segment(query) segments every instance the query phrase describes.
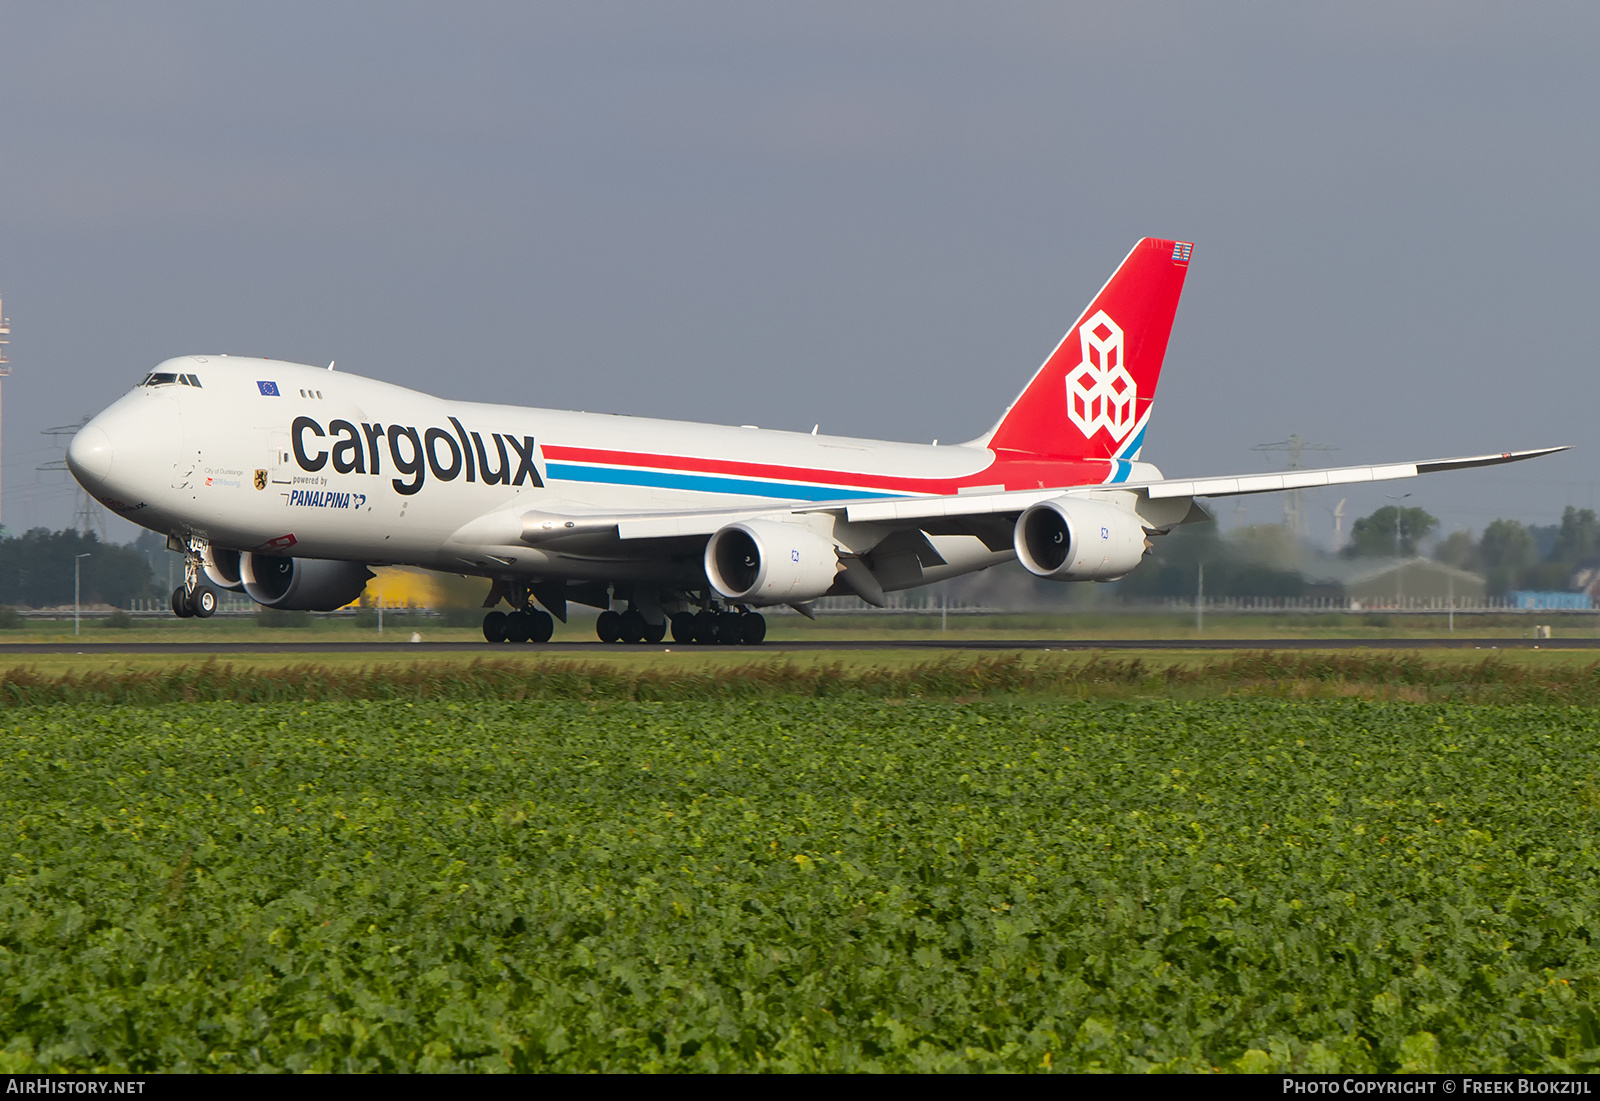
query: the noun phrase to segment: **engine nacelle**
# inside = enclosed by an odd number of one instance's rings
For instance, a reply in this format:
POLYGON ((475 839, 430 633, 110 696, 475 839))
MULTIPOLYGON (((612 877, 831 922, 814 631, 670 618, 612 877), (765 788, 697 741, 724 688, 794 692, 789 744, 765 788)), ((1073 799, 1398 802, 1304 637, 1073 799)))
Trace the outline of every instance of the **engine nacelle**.
POLYGON ((238 591, 244 588, 241 571, 241 551, 229 550, 212 547, 208 551, 203 566, 204 575, 213 587, 231 591, 238 591))
POLYGON ((375 575, 363 564, 343 561, 277 557, 245 552, 241 557, 241 572, 244 591, 255 601, 265 606, 285 610, 330 611, 348 604, 360 596, 367 581, 375 575))
POLYGON ((704 555, 705 572, 714 590, 730 601, 759 605, 803 603, 821 596, 832 587, 839 570, 839 556, 833 542, 801 524, 758 520, 736 522, 718 530, 709 540, 704 555))
POLYGON ((1014 544, 1019 561, 1030 573, 1046 579, 1064 581, 1108 581, 1122 577, 1139 564, 1148 547, 1141 517, 1103 502, 1059 497, 1034 505, 1023 512, 1015 525, 1014 544))

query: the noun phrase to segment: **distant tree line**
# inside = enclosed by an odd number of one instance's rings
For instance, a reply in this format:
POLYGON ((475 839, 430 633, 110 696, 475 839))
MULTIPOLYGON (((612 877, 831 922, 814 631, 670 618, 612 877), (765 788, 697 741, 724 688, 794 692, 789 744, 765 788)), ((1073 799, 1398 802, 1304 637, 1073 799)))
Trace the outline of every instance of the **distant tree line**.
POLYGON ((1204 565, 1204 589, 1210 597, 1273 597, 1296 598, 1308 596, 1313 587, 1299 570, 1271 561, 1276 555, 1248 545, 1250 533, 1240 540, 1224 538, 1213 521, 1182 526, 1157 541, 1155 553, 1145 559, 1134 571, 1116 583, 1119 598, 1137 600, 1195 597, 1199 566, 1204 565))
MULTIPOLYGON (((1203 564, 1206 594, 1218 597, 1303 597, 1319 595, 1319 585, 1305 574, 1315 576, 1318 553, 1300 545, 1286 529, 1276 524, 1239 528, 1222 535, 1214 522, 1183 526, 1156 541, 1155 552, 1130 575, 1116 583, 1118 596, 1125 599, 1193 598, 1203 564)), ((1434 560, 1486 577, 1488 595, 1499 597, 1516 588, 1558 592, 1574 586, 1587 570, 1600 578, 1600 522, 1594 510, 1568 506, 1557 525, 1527 525, 1505 518, 1491 522, 1477 538, 1469 531, 1456 531, 1432 545, 1434 560)), ((1348 559, 1411 557, 1438 531, 1439 521, 1423 509, 1386 506, 1354 521, 1340 557, 1348 559)))
MULTIPOLYGON (((1488 524, 1479 538, 1462 529, 1438 541, 1431 552, 1436 561, 1485 576, 1489 595, 1499 596, 1516 589, 1554 591, 1567 590, 1580 567, 1600 565, 1600 522, 1594 510, 1567 506, 1558 525, 1526 525, 1514 520, 1498 519, 1488 524)), ((1421 509, 1388 506, 1353 522, 1349 544, 1340 553, 1347 557, 1393 557, 1398 546, 1401 557, 1417 554, 1417 546, 1436 531, 1439 521, 1421 509)))
POLYGON ((128 608, 133 600, 154 598, 153 573, 149 556, 136 547, 101 542, 95 534, 69 530, 53 532, 38 527, 22 535, 0 537, 0 605, 33 608, 71 605, 74 595, 74 561, 78 561, 82 603, 128 608))
POLYGON ((1349 558, 1370 557, 1411 557, 1416 555, 1418 545, 1435 531, 1439 521, 1421 508, 1402 508, 1395 506, 1384 506, 1368 516, 1354 520, 1348 542, 1340 551, 1341 556, 1349 558))
POLYGON ((1498 596, 1515 589, 1550 591, 1567 590, 1580 567, 1600 565, 1600 522, 1594 510, 1567 506, 1558 525, 1524 525, 1517 521, 1500 519, 1488 524, 1476 542, 1469 531, 1459 531, 1440 541, 1434 550, 1434 557, 1441 562, 1486 576, 1489 594, 1498 596))

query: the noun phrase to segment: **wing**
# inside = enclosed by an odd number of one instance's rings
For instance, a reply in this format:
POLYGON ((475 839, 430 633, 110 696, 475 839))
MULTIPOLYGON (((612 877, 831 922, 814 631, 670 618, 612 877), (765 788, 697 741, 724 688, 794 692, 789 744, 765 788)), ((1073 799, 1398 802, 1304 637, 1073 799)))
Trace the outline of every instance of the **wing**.
POLYGON ((1481 456, 1427 460, 1395 464, 1291 471, 1279 474, 1256 474, 1195 479, 1178 479, 1020 491, 877 500, 830 505, 826 503, 804 511, 824 509, 842 510, 851 522, 906 521, 999 513, 1016 515, 1033 504, 1056 497, 1122 490, 1135 491, 1152 500, 1203 497, 1218 497, 1409 478, 1423 474, 1511 463, 1567 450, 1568 445, 1481 456))
POLYGON ((1426 460, 1393 464, 1191 479, 1166 479, 1142 482, 881 499, 775 503, 707 510, 612 513, 557 506, 545 511, 514 507, 477 519, 456 532, 450 541, 458 546, 521 545, 576 551, 635 541, 703 539, 733 521, 829 512, 849 522, 959 529, 1009 546, 1010 532, 988 531, 982 524, 983 518, 1015 517, 1033 504, 1064 496, 1131 492, 1152 501, 1173 501, 1181 516, 1181 498, 1228 496, 1409 478, 1424 474, 1517 462, 1570 449, 1561 446, 1479 456, 1426 460))

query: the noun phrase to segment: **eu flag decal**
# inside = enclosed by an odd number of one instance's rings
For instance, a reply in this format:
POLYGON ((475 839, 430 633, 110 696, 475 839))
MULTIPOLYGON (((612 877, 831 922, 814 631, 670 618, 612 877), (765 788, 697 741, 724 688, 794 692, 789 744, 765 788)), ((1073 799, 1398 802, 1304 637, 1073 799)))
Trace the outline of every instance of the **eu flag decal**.
POLYGON ((1193 247, 1192 242, 1175 242, 1172 256, 1172 260, 1176 263, 1188 264, 1191 256, 1193 247))
POLYGON ((257 385, 262 396, 281 396, 275 382, 273 381, 258 381, 257 385))

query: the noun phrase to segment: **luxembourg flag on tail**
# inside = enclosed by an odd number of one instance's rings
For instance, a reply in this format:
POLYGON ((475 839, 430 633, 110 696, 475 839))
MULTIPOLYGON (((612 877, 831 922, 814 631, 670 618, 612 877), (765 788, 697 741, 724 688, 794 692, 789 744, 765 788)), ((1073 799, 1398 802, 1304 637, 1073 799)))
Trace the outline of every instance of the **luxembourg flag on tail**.
POLYGON ((988 447, 1009 457, 1131 459, 1138 457, 1193 247, 1190 242, 1145 238, 1138 243, 1050 355, 989 436, 988 447))

